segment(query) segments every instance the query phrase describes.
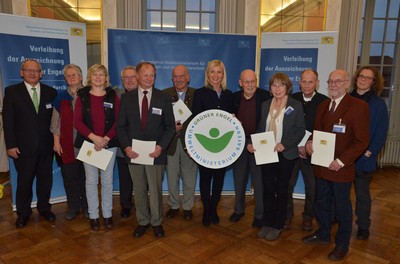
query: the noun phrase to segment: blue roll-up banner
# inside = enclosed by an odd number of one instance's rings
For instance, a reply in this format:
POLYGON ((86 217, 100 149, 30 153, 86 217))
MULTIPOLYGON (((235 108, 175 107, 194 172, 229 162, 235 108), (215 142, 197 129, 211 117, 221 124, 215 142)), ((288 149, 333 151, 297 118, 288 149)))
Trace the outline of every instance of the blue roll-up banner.
POLYGON ((268 84, 270 77, 277 72, 285 72, 293 82, 293 92, 299 92, 299 83, 301 72, 306 69, 311 68, 318 71, 320 82, 319 92, 328 95, 326 82, 330 72, 336 69, 337 52, 338 32, 298 32, 262 33, 261 38, 260 80, 260 87, 269 90, 268 84))
MULTIPOLYGON (((336 69, 337 49, 338 36, 337 32, 296 32, 292 33, 288 32, 280 33, 262 33, 261 40, 260 79, 260 87, 269 90, 269 80, 274 73, 279 72, 285 72, 293 82, 293 93, 300 91, 299 83, 302 71, 306 69, 311 68, 318 71, 320 83, 319 92, 328 95, 326 82, 328 79, 330 72, 336 69)), ((304 198, 305 191, 301 173, 300 174, 294 192, 294 197, 299 198, 304 198)))
MULTIPOLYGON (((112 84, 121 87, 120 72, 127 65, 135 65, 142 61, 149 61, 156 65, 156 75, 155 88, 164 89, 172 86, 172 69, 179 64, 183 64, 188 67, 191 78, 190 87, 199 88, 204 85, 205 70, 209 61, 216 59, 223 61, 226 67, 228 88, 234 92, 240 90, 238 83, 241 71, 245 69, 255 69, 256 47, 256 36, 244 35, 216 34, 169 32, 133 30, 108 29, 108 62, 110 74, 110 79, 112 84)), ((233 183, 232 170, 228 168, 225 179, 224 190, 225 193, 234 191, 233 183)), ((114 178, 114 190, 118 188, 118 179, 114 178)), ((167 190, 166 178, 164 179, 163 186, 163 191, 167 190)))
MULTIPOLYGON (((63 69, 66 64, 74 63, 80 66, 86 74, 87 67, 86 44, 86 25, 81 23, 76 23, 10 15, 0 14, 0 59, 0 71, 2 83, 0 85, 3 89, 8 86, 22 81, 20 74, 21 63, 27 59, 35 59, 41 63, 43 71, 43 76, 41 82, 51 86, 60 91, 66 89, 63 73, 63 69)), ((63 185, 60 169, 54 161, 53 166, 53 186, 51 196, 51 202, 65 201, 65 191, 63 185)), ((12 187, 12 199, 15 210, 15 195, 17 183, 17 174, 12 160, 10 157, 10 180, 12 187)), ((34 207, 36 202, 35 184, 33 188, 34 193, 33 202, 34 207)))

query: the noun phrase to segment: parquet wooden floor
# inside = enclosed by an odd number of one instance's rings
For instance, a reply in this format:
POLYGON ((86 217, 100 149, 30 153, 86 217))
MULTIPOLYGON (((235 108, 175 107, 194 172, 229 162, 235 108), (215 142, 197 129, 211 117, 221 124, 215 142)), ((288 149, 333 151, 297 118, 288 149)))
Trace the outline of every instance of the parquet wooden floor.
MULTIPOLYGON (((301 214, 302 200, 295 200, 295 221, 291 230, 283 232, 278 240, 271 242, 257 238, 257 229, 252 228, 254 202, 251 196, 246 198, 246 215, 237 223, 231 223, 228 219, 233 210, 234 196, 223 196, 219 209, 221 220, 220 225, 212 225, 208 228, 201 226, 202 210, 200 196, 196 197, 193 221, 185 221, 181 213, 173 219, 164 219, 165 238, 156 239, 150 229, 142 238, 133 238, 132 233, 136 223, 135 217, 124 219, 119 218, 119 196, 114 196, 114 228, 107 232, 103 226, 100 232, 91 231, 88 221, 80 216, 71 222, 64 219, 66 208, 66 203, 53 205, 53 211, 57 217, 56 223, 51 224, 40 218, 35 210, 27 226, 21 230, 13 227, 17 216, 11 209, 11 192, 9 184, 5 189, 5 196, 0 201, 0 263, 147 263, 302 263, 306 264, 317 263, 333 263, 327 259, 327 255, 333 248, 335 244, 313 246, 303 244, 300 239, 308 233, 301 230, 301 214)), ((353 232, 349 254, 342 263, 400 263, 400 168, 386 168, 376 172, 372 186, 373 206, 371 234, 369 241, 360 241, 355 239, 356 226, 353 226, 353 232)), ((168 211, 167 197, 164 197, 164 211, 168 211)))

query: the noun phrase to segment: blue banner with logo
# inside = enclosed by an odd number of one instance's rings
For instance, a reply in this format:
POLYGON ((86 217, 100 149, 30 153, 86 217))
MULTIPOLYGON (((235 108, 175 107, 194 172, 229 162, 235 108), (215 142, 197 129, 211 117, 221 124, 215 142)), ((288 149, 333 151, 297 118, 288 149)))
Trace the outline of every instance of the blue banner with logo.
MULTIPOLYGON (((225 64, 227 76, 227 87, 234 92, 240 90, 238 83, 241 71, 245 69, 255 69, 256 47, 256 36, 244 35, 171 32, 133 30, 113 29, 108 29, 108 66, 110 74, 110 80, 112 84, 121 87, 120 72, 127 65, 135 65, 142 61, 151 61, 156 67, 156 75, 155 88, 164 89, 172 86, 172 69, 179 64, 183 64, 188 68, 191 79, 190 86, 196 88, 204 87, 205 70, 209 61, 216 59, 220 60, 225 64)), ((232 169, 228 169, 225 178, 224 191, 234 191, 232 169)), ((114 176, 114 190, 118 190, 119 183, 117 178, 114 176)), ((165 176, 163 184, 163 191, 168 189, 165 176)), ((198 183, 196 189, 198 191, 198 183)))
POLYGON ((287 74, 293 83, 293 93, 300 91, 299 83, 301 72, 306 69, 312 68, 313 69, 317 69, 318 50, 317 48, 307 48, 300 49, 298 48, 292 49, 270 48, 268 49, 262 49, 261 52, 262 70, 260 76, 260 88, 264 89, 269 90, 269 80, 275 73, 279 72, 283 72, 287 74))
MULTIPOLYGON (((0 59, 0 73, 1 77, 0 88, 4 90, 6 87, 23 81, 20 74, 21 63, 27 59, 35 59, 41 64, 43 76, 41 82, 46 84, 58 90, 66 90, 66 85, 64 80, 63 71, 64 66, 70 63, 74 63, 80 65, 85 72, 87 67, 86 50, 86 24, 16 16, 4 14, 0 14, 0 59)), ((51 202, 65 201, 65 192, 62 179, 61 171, 56 162, 54 160, 53 165, 53 183, 51 197, 51 202)), ((17 174, 12 158, 9 159, 10 180, 12 187, 12 197, 13 203, 15 206, 15 196, 17 184, 17 174)), ((35 205, 36 197, 36 187, 34 183, 33 190, 33 205, 35 205)), ((0 142, 0 147, 4 147, 4 142, 0 142)))
POLYGON ((173 32, 161 32, 134 30, 108 29, 108 64, 110 75, 110 80, 112 84, 121 87, 120 72, 127 65, 135 65, 142 61, 149 61, 156 65, 156 74, 155 87, 161 89, 167 88, 172 86, 172 70, 176 65, 181 64, 185 65, 188 69, 191 77, 190 86, 198 89, 204 85, 205 70, 209 61, 216 59, 220 60, 225 64, 227 75, 228 89, 235 91, 239 91, 238 81, 241 71, 245 69, 255 69, 256 47, 256 36, 242 35, 215 34, 173 32))

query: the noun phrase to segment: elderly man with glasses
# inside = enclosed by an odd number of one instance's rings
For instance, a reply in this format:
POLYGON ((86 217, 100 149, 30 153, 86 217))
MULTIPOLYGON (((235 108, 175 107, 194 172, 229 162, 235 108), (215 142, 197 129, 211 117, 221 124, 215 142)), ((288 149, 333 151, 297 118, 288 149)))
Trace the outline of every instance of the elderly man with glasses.
MULTIPOLYGON (((344 259, 348 251, 352 227, 352 207, 350 199, 350 191, 355 175, 355 162, 360 155, 366 150, 369 142, 369 114, 368 105, 363 101, 352 96, 347 93, 350 87, 350 78, 348 73, 343 70, 334 70, 329 76, 328 85, 328 89, 330 100, 326 100, 319 105, 314 125, 314 130, 322 131, 336 134, 334 157, 328 167, 314 165, 314 173, 316 177, 316 188, 314 205, 315 213, 319 228, 314 234, 304 237, 302 241, 306 244, 329 244, 331 235, 332 217, 333 215, 337 221, 338 227, 335 238, 335 248, 329 253, 328 259, 338 261, 344 259)), ((306 143, 306 150, 308 154, 312 155, 314 151, 312 139, 306 143)))

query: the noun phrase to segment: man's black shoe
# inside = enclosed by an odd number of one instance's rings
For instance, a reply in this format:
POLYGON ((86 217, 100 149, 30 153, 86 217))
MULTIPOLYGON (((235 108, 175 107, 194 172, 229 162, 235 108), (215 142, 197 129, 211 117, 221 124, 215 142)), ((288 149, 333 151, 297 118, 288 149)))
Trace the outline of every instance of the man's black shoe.
POLYGON ((334 250, 331 251, 328 256, 328 259, 335 261, 340 261, 344 259, 347 253, 347 251, 344 251, 336 247, 335 246, 334 250))
POLYGON ((193 216, 192 210, 183 210, 183 215, 184 219, 188 221, 191 220, 192 220, 193 216))
POLYGON ((324 245, 329 244, 330 241, 327 241, 323 240, 320 238, 315 234, 307 236, 302 239, 303 241, 303 243, 308 244, 312 244, 317 245, 315 244, 324 245))
POLYGON ((357 235, 357 239, 360 240, 368 240, 369 236, 370 235, 369 230, 363 229, 358 229, 357 235))
POLYGON ((113 222, 112 217, 108 218, 104 218, 104 224, 107 229, 111 229, 113 226, 113 222))
POLYGON ((252 225, 253 228, 261 228, 263 227, 263 223, 262 219, 254 218, 252 225))
POLYGON ((91 229, 95 231, 99 231, 100 229, 100 227, 99 218, 95 218, 97 219, 90 219, 90 225, 91 229))
POLYGON ((77 215, 78 215, 80 211, 79 210, 69 209, 65 217, 67 220, 71 220, 75 219, 77 215))
POLYGON ((164 230, 162 225, 157 225, 159 226, 153 226, 153 231, 155 236, 158 237, 163 237, 165 234, 164 230))
POLYGON ((29 219, 29 217, 22 216, 18 216, 18 217, 15 223, 16 228, 21 228, 25 227, 29 219))
POLYGON ((40 216, 44 217, 47 221, 52 222, 56 220, 56 216, 50 211, 43 211, 45 212, 41 212, 40 215, 40 216))
POLYGON ((126 218, 130 217, 131 213, 131 209, 127 208, 123 208, 121 211, 121 216, 122 218, 126 218))
POLYGON ((171 209, 173 208, 169 209, 167 213, 166 214, 166 218, 170 219, 176 216, 179 211, 179 209, 171 209))
POLYGON ((230 217, 230 219, 229 217, 230 222, 238 222, 244 215, 244 213, 236 214, 238 213, 233 213, 230 217))
POLYGON ((134 231, 133 236, 137 238, 138 238, 144 235, 146 231, 149 227, 149 223, 148 225, 138 225, 134 231))

